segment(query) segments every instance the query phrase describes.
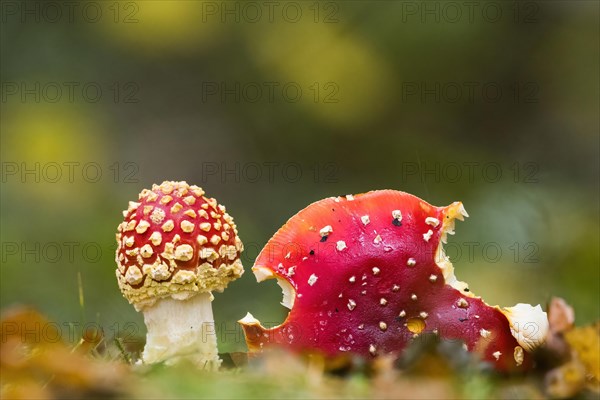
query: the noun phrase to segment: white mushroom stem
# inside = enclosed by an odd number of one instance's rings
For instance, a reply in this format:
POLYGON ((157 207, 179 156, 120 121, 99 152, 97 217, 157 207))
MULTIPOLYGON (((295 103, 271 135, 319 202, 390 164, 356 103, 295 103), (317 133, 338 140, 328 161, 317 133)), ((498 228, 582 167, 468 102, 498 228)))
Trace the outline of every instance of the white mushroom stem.
POLYGON ((147 336, 142 358, 145 363, 151 363, 164 362, 169 365, 174 364, 183 359, 190 361, 200 368, 208 370, 217 370, 221 362, 218 356, 216 335, 211 303, 212 297, 211 293, 200 293, 185 300, 179 300, 171 298, 160 299, 153 305, 143 309, 145 323, 147 328, 147 336))

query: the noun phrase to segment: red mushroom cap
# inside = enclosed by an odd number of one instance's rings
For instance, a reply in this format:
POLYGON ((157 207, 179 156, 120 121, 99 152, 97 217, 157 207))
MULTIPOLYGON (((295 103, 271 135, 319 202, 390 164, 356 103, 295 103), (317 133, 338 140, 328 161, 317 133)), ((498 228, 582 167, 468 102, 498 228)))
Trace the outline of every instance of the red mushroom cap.
POLYGON ((200 292, 222 291, 230 281, 237 279, 243 274, 243 267, 239 258, 243 247, 233 220, 227 213, 225 208, 214 199, 205 197, 202 189, 196 186, 190 186, 185 182, 165 182, 160 185, 153 185, 152 190, 144 189, 139 196, 139 202, 130 202, 128 210, 124 211, 124 221, 118 226, 116 260, 118 266, 116 273, 120 289, 126 298, 139 309, 152 304, 159 298, 171 296, 178 299, 186 299, 200 292))
POLYGON ((292 309, 284 323, 272 329, 265 329, 250 314, 241 321, 250 351, 256 351, 269 344, 285 345, 297 350, 317 350, 331 356, 348 352, 369 357, 403 350, 412 339, 422 333, 433 332, 444 338, 464 341, 468 349, 476 352, 502 370, 528 367, 532 361, 511 333, 511 325, 505 313, 497 307, 488 306, 482 299, 473 295, 464 283, 455 279, 452 265, 443 252, 441 244, 448 233, 453 234, 454 220, 468 216, 459 202, 446 207, 435 207, 410 194, 389 190, 381 190, 360 195, 325 199, 312 204, 291 218, 269 241, 256 260, 253 270, 259 281, 275 277, 290 293, 284 299, 292 309))

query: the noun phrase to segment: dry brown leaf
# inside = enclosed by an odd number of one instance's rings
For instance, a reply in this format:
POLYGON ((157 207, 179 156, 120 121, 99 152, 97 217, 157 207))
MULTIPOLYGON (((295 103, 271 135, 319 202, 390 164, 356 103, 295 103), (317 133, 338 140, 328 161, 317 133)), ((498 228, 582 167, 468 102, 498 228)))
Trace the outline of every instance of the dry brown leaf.
POLYGON ((74 351, 61 340, 61 332, 57 329, 58 325, 49 321, 35 310, 29 308, 19 307, 4 312, 1 322, 0 365, 2 392, 5 398, 85 397, 87 392, 99 396, 118 393, 123 388, 123 379, 128 371, 124 365, 91 358, 80 351, 74 351))
POLYGON ((548 307, 548 312, 549 328, 551 332, 556 333, 565 332, 573 327, 575 319, 574 309, 563 299, 559 297, 553 297, 550 301, 548 307))
POLYGON ((585 385, 585 368, 578 360, 574 360, 567 363, 550 371, 546 374, 545 381, 546 392, 550 397, 562 399, 565 398, 573 397, 583 389, 585 385))
POLYGON ((585 368, 586 374, 592 390, 600 392, 600 321, 590 326, 575 328, 565 333, 565 338, 571 347, 574 354, 574 358, 580 361, 585 368))

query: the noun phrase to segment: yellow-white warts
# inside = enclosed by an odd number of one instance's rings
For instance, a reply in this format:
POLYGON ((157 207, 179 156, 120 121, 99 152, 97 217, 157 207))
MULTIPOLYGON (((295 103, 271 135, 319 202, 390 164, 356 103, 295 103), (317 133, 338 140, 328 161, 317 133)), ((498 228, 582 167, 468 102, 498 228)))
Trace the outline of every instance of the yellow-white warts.
POLYGON ((382 242, 382 238, 379 234, 377 235, 376 236, 373 241, 374 244, 378 244, 382 242))
POLYGON ((148 216, 153 209, 155 207, 151 205, 146 205, 148 206, 144 206, 143 211, 144 216, 148 216))
POLYGON ((242 242, 236 235, 235 240, 235 247, 237 250, 238 251, 243 251, 244 247, 242 242))
POLYGON ((150 216, 150 219, 156 224, 161 224, 165 217, 165 212, 161 208, 155 207, 152 212, 150 216))
POLYGON ((193 194, 197 197, 200 197, 204 195, 205 194, 204 190, 199 187, 195 185, 193 185, 189 187, 191 189, 193 194))
POLYGON ((524 359, 524 352, 522 347, 520 346, 516 346, 514 350, 514 354, 513 355, 517 366, 519 366, 523 363, 524 359))
POLYGON ((127 212, 129 213, 130 212, 136 211, 137 209, 141 204, 142 203, 130 201, 129 200, 127 212))
POLYGON ((206 232, 210 231, 211 227, 211 224, 206 222, 202 223, 200 223, 199 226, 201 230, 206 232))
POLYGON ((517 341, 522 348, 529 352, 533 350, 544 343, 548 333, 549 327, 547 314, 542 309, 540 305, 534 306, 527 304, 520 303, 512 307, 506 307, 500 310, 508 319, 512 335, 517 341))
POLYGON ((399 286, 395 284, 394 286, 393 284, 392 291, 394 292, 398 292, 400 288, 399 286))
POLYGON ((235 246, 231 245, 228 248, 228 256, 229 260, 234 260, 237 256, 237 251, 241 251, 235 246))
POLYGON ((354 310, 354 309, 356 306, 356 302, 354 300, 350 299, 349 298, 347 306, 350 311, 354 310))
POLYGON ((460 308, 467 308, 469 305, 467 301, 463 298, 459 298, 461 299, 457 300, 456 305, 460 308))
POLYGON ((416 260, 413 258, 409 258, 407 261, 407 266, 415 266, 416 264, 416 260))
POLYGON ((373 267, 372 270, 373 275, 378 275, 380 273, 380 269, 377 267, 373 267))
POLYGON ((369 215, 365 215, 361 216, 361 221, 365 226, 369 224, 370 222, 370 220, 369 215))
POLYGON ((338 251, 342 251, 347 248, 346 243, 343 241, 337 241, 336 246, 336 247, 338 251))
POLYGON ((430 228, 424 235, 423 233, 423 238, 425 242, 429 242, 433 234, 433 232, 430 228))
POLYGON ((307 282, 310 286, 313 286, 316 282, 318 278, 315 274, 311 274, 307 282))
POLYGON ((402 318, 406 316, 406 314, 405 310, 401 310, 399 314, 397 315, 402 318))
POLYGON ((178 213, 183 207, 180 203, 176 202, 171 208, 171 213, 174 214, 178 213))
POLYGON ((151 191, 148 195, 146 199, 147 202, 153 202, 157 200, 158 196, 158 194, 154 192, 151 191))
POLYGON ((328 225, 324 227, 319 231, 321 237, 326 237, 330 235, 333 231, 333 228, 329 225, 328 225))
POLYGON ((355 200, 354 199, 353 195, 352 194, 348 194, 347 196, 346 194, 346 200, 351 201, 355 200))
POLYGON ((132 236, 128 236, 130 237, 125 237, 124 242, 125 246, 130 247, 132 247, 134 243, 134 237, 132 236))
POLYGON ((178 246, 175 250, 174 257, 176 260, 183 261, 189 261, 193 256, 193 247, 187 244, 183 244, 178 246))
POLYGON ((392 214, 393 219, 397 221, 397 222, 401 222, 402 220, 402 214, 400 210, 394 210, 393 209, 392 214))
POLYGON ((143 277, 142 273, 138 267, 134 265, 130 265, 132 266, 129 266, 126 272, 125 277, 126 281, 131 285, 136 285, 140 283, 143 277))
POLYGON ((190 195, 190 196, 185 197, 183 200, 186 204, 190 206, 196 203, 196 199, 195 197, 190 195))
POLYGON ((143 200, 147 199, 148 195, 152 192, 148 189, 143 189, 138 195, 138 200, 143 200))
POLYGON ((431 274, 429 278, 429 281, 433 283, 437 281, 437 275, 431 274))
POLYGON ((423 312, 419 312, 421 313, 419 314, 422 319, 426 319, 428 317, 428 313, 424 311, 421 311, 423 312))
POLYGON ((385 322, 381 321, 379 323, 379 327, 381 331, 386 331, 387 329, 387 324, 385 322))
POLYGON ((479 331, 481 337, 486 338, 490 337, 491 333, 490 331, 482 328, 481 330, 480 328, 480 333, 479 331))
POLYGON ((194 210, 190 209, 186 210, 183 214, 193 219, 195 219, 197 216, 196 212, 194 210))
POLYGON ((492 353, 493 357, 498 361, 500 357, 503 354, 499 351, 495 351, 497 352, 492 353))
POLYGON ((194 224, 186 220, 182 220, 180 224, 181 229, 183 232, 190 233, 194 230, 195 226, 194 224))
POLYGON ((349 280, 350 283, 354 283, 356 281, 356 277, 355 276, 351 276, 349 279, 349 280))
POLYGON ((437 218, 432 217, 428 217, 425 219, 425 223, 434 227, 434 228, 438 226, 440 222, 437 218))
POLYGON ((136 224, 136 220, 132 220, 128 222, 124 230, 125 231, 132 231, 134 228, 136 224))
POLYGON ((369 353, 374 356, 376 355, 377 351, 376 346, 374 344, 370 344, 369 347, 369 353))
POLYGON ((411 300, 416 301, 418 298, 416 294, 412 294, 411 296, 411 300))
POLYGON ((149 273, 152 279, 158 281, 162 281, 167 279, 170 275, 169 269, 167 265, 163 263, 160 263, 157 259, 157 262, 150 267, 150 269, 149 273))
MULTIPOLYGON (((173 184, 167 181, 165 181, 160 185, 155 188, 160 188, 163 194, 166 195, 170 194, 173 192, 174 188, 173 184)), ((154 185, 153 188, 154 189, 155 189, 154 185)))
POLYGON ((164 232, 168 232, 172 231, 174 227, 174 223, 173 220, 168 220, 163 224, 161 228, 163 231, 164 232))
POLYGON ((197 243, 202 246, 203 245, 209 242, 206 236, 202 235, 198 235, 196 241, 197 239, 197 243))
POLYGON ((212 248, 202 248, 200 252, 200 258, 205 259, 209 262, 211 262, 211 263, 219 257, 218 253, 212 248))
POLYGON ((194 272, 193 271, 183 270, 178 270, 173 277, 172 282, 178 284, 187 284, 195 281, 196 280, 196 276, 194 272))
POLYGON ((143 220, 141 220, 135 229, 138 234, 142 234, 146 232, 146 231, 150 225, 147 221, 143 220))
POLYGON ((174 258, 174 247, 173 243, 167 242, 164 246, 163 252, 161 255, 162 257, 167 259, 170 260, 174 258))
POLYGON ((153 251, 152 247, 148 244, 146 244, 140 248, 140 253, 143 258, 148 258, 152 256, 153 255, 153 251))
POLYGON ((385 298, 381 298, 380 301, 380 305, 382 306, 386 306, 388 302, 385 298))
MULTIPOLYGON (((232 245, 231 247, 225 244, 224 244, 219 247, 218 253, 221 257, 226 258, 224 257, 229 257, 232 245)), ((234 247, 232 253, 235 254, 236 251, 234 247)), ((282 266, 284 265, 280 264, 281 267, 284 267, 282 266)))
POLYGON ((146 199, 151 190, 147 189, 143 189, 138 195, 138 199, 141 200, 142 200, 146 199))
POLYGON ((213 235, 210 240, 211 243, 216 246, 217 245, 220 243, 221 239, 221 237, 217 235, 213 235))
POLYGON ((132 257, 136 257, 139 253, 139 248, 133 248, 133 249, 125 251, 126 255, 132 257))

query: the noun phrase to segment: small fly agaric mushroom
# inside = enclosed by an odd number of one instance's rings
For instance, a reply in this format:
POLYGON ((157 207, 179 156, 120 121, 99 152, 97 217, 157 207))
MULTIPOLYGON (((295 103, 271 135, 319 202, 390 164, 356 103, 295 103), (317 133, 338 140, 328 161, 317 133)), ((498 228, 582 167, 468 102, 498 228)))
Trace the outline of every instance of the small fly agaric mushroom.
POLYGON ((547 317, 540 307, 521 304, 511 308, 492 307, 471 292, 466 283, 458 281, 442 246, 448 234, 454 234, 454 220, 468 216, 460 201, 445 207, 435 207, 410 194, 389 190, 381 190, 359 195, 325 199, 312 204, 295 215, 273 236, 259 255, 252 269, 258 281, 276 278, 283 291, 283 305, 292 309, 283 324, 267 330, 249 313, 241 322, 250 351, 258 351, 269 344, 284 345, 296 350, 320 351, 329 357, 348 352, 368 357, 386 354, 398 354, 414 337, 427 332, 438 334, 442 339, 463 340, 468 350, 479 353, 483 359, 492 362, 498 370, 524 369, 531 364, 530 351, 543 342, 548 326, 547 317))
POLYGON ((118 267, 116 271, 119 286, 124 296, 138 311, 142 311, 147 329, 147 339, 142 358, 145 363, 166 362, 170 364, 184 358, 203 368, 216 369, 220 366, 211 304, 213 291, 223 291, 230 281, 237 279, 243 274, 243 267, 239 257, 243 247, 233 220, 223 205, 218 205, 215 199, 205 197, 202 189, 196 186, 190 186, 185 182, 165 182, 160 185, 153 185, 152 190, 144 189, 139 196, 139 202, 130 202, 128 209, 124 211, 124 221, 118 226, 116 260, 118 267))

